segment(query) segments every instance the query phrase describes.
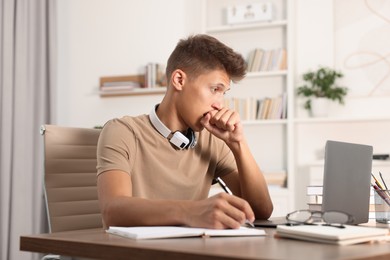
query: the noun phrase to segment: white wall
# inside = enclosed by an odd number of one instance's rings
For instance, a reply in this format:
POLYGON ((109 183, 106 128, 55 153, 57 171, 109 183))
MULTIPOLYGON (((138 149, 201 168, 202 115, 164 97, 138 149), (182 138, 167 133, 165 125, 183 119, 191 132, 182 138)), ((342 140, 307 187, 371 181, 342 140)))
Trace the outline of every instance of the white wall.
MULTIPOLYGON (((98 95, 98 82, 100 76, 137 74, 142 72, 143 66, 149 62, 159 62, 164 63, 179 39, 193 33, 200 32, 202 24, 201 1, 197 0, 180 1, 138 0, 68 0, 58 2, 58 95, 56 116, 58 125, 89 126, 98 125, 113 117, 129 114, 134 115, 148 112, 150 108, 147 104, 159 102, 161 96, 102 98, 98 95)), ((335 55, 337 48, 335 41, 335 7, 341 8, 339 3, 327 0, 295 0, 296 5, 294 66, 296 86, 301 84, 301 75, 309 69, 315 68, 319 65, 336 66, 335 55)), ((347 97, 346 106, 335 106, 331 107, 331 115, 363 115, 367 116, 378 115, 389 115, 390 111, 389 95, 368 98, 362 97, 347 97)), ((302 100, 298 99, 296 103, 298 117, 308 117, 307 113, 301 106, 302 100)), ((363 6, 363 1, 344 0, 343 5, 363 6)), ((353 18, 356 11, 344 14, 353 18)))
MULTIPOLYGON (((380 50, 375 46, 377 42, 390 42, 390 26, 369 10, 367 4, 371 4, 374 10, 379 10, 383 13, 390 14, 390 4, 387 0, 367 3, 363 0, 346 0, 340 1, 318 0, 297 0, 296 19, 296 42, 295 65, 296 76, 295 81, 298 87, 301 83, 301 75, 310 69, 315 69, 319 65, 330 66, 342 71, 348 77, 351 72, 344 67, 342 63, 338 64, 340 50, 349 48, 350 52, 357 52, 359 48, 363 50, 380 50), (362 32, 365 27, 363 23, 369 24, 374 33, 367 34, 372 38, 363 38, 362 32), (346 35, 348 28, 356 28, 357 35, 346 35), (337 22, 341 18, 346 21, 343 29, 337 22), (375 23, 382 30, 380 35, 376 32, 375 23)), ((379 95, 367 96, 355 95, 351 90, 351 94, 347 96, 345 106, 333 104, 329 111, 331 117, 362 118, 362 120, 353 121, 338 121, 314 123, 297 123, 295 128, 296 188, 296 208, 306 207, 306 186, 309 180, 309 167, 322 158, 326 140, 335 140, 372 145, 375 153, 390 153, 390 140, 389 136, 390 128, 390 92, 379 95)), ((301 108, 302 101, 298 99, 296 103, 297 110, 296 116, 300 118, 308 117, 307 112, 301 108)), ((341 81, 346 86, 352 89, 359 87, 360 82, 349 80, 341 81)), ((366 78, 363 84, 376 84, 374 82, 387 74, 383 74, 378 78, 366 78)), ((384 72, 390 73, 388 64, 379 64, 384 72)), ((389 167, 383 167, 381 171, 390 176, 389 167)), ((390 48, 387 43, 387 50, 381 49, 384 54, 389 53, 390 48)), ((366 76, 365 68, 361 68, 360 75, 366 76)), ((390 77, 384 85, 390 86, 390 77)))
MULTIPOLYGON (((363 0, 346 0, 340 1, 318 0, 296 0, 296 35, 295 69, 296 75, 295 80, 297 87, 302 83, 301 75, 309 70, 315 69, 320 65, 334 67, 344 73, 344 78, 339 83, 350 88, 350 92, 346 99, 346 105, 340 106, 335 104, 330 107, 330 116, 390 116, 390 83, 388 57, 370 67, 363 67, 359 69, 348 69, 339 56, 347 50, 351 53, 363 52, 367 51, 373 53, 370 61, 381 60, 380 55, 387 56, 390 50, 389 45, 384 43, 390 41, 390 27, 387 21, 381 19, 381 13, 390 15, 390 1, 377 1, 377 3, 367 3, 363 0), (357 89, 366 88, 370 85, 374 85, 382 81, 382 92, 378 91, 370 97, 359 94, 357 89), (334 22, 340 20, 341 15, 345 24, 334 22), (367 69, 375 70, 376 75, 367 69), (352 77, 356 77, 355 81, 352 77)), ((296 117, 308 117, 307 111, 302 109, 301 100, 298 99, 296 117)))
POLYGON ((193 0, 182 1, 178 0, 163 1, 157 0, 68 0, 58 2, 58 83, 56 111, 57 124, 62 125, 88 127, 104 124, 109 119, 127 114, 132 115, 149 112, 151 105, 160 101, 162 96, 158 96, 101 98, 98 94, 99 77, 106 76, 138 74, 142 73, 143 66, 150 62, 166 63, 167 58, 175 46, 179 39, 201 31, 201 1, 193 0))
MULTIPOLYGON (((167 1, 155 0, 69 0, 58 2, 58 77, 57 124, 63 125, 89 127, 101 125, 109 119, 127 114, 132 115, 149 112, 151 105, 158 102, 162 96, 148 96, 101 98, 97 91, 100 76, 137 74, 141 72, 142 66, 149 62, 159 62, 164 63, 179 39, 202 30, 201 0, 171 0, 167 1)), ((374 152, 383 153, 390 151, 390 120, 377 121, 346 123, 297 124, 295 134, 296 179, 298 200, 297 207, 305 206, 304 190, 307 179, 307 166, 317 159, 318 151, 322 150, 327 138, 375 145, 374 152)), ((295 26, 295 43, 294 58, 295 84, 299 86, 301 74, 320 65, 335 66, 335 53, 338 47, 335 43, 335 9, 339 3, 327 0, 295 0, 296 15, 295 26)), ((390 118, 390 95, 367 98, 349 96, 345 107, 334 106, 331 111, 331 116, 358 116, 363 115, 369 118, 379 115, 390 118)), ((364 0, 344 0, 342 4, 352 5, 363 4, 364 0)), ((300 108, 298 99, 296 116, 307 117, 307 112, 300 108)), ((343 13, 352 19, 353 12, 343 13)), ((389 41, 390 33, 382 35, 389 41)), ((388 8, 382 10, 388 13, 388 8)))

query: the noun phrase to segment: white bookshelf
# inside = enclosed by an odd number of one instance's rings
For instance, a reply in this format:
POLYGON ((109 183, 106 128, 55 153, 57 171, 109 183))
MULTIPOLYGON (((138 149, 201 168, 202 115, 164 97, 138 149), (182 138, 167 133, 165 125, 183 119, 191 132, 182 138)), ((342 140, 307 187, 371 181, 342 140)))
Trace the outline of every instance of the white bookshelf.
POLYGON ((246 78, 232 88, 229 92, 229 96, 240 98, 257 97, 255 98, 275 97, 285 92, 287 96, 287 119, 247 120, 243 121, 244 128, 250 146, 256 160, 264 172, 276 170, 286 171, 287 187, 268 185, 274 204, 275 209, 272 216, 281 216, 294 209, 294 132, 294 109, 293 100, 294 96, 293 75, 293 54, 292 26, 293 16, 292 18, 294 1, 282 0, 271 0, 274 10, 274 19, 269 22, 260 22, 232 25, 228 25, 225 20, 225 11, 227 6, 253 3, 257 1, 221 0, 203 0, 203 32, 215 37, 242 54, 244 58, 248 58, 250 52, 257 48, 268 49, 283 48, 287 49, 287 70, 248 72, 246 78))
MULTIPOLYGON (((279 20, 281 21, 262 22, 234 25, 228 25, 212 27, 207 28, 207 32, 210 33, 220 33, 224 32, 241 31, 246 30, 261 29, 275 27, 280 27, 285 26, 286 28, 288 23, 287 20, 279 20)), ((237 1, 238 5, 239 4, 241 3, 237 1)))

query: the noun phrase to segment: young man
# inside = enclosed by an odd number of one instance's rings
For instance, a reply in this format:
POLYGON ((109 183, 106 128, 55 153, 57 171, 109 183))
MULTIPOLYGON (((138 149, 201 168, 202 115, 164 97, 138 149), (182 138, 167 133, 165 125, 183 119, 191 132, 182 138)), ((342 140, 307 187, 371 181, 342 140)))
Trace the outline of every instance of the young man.
POLYGON ((269 218, 273 209, 266 182, 249 149, 238 113, 223 106, 224 93, 230 89, 230 81, 240 81, 245 75, 245 63, 241 55, 212 37, 205 35, 196 35, 180 41, 168 60, 166 72, 168 84, 167 91, 161 103, 154 108, 150 114, 111 120, 105 124, 100 136, 98 146, 98 195, 105 227, 115 226, 182 225, 187 226, 223 229, 228 228, 239 228, 246 220, 263 219, 269 218), (208 193, 213 180, 220 176, 235 195, 223 193, 208 198, 208 193))

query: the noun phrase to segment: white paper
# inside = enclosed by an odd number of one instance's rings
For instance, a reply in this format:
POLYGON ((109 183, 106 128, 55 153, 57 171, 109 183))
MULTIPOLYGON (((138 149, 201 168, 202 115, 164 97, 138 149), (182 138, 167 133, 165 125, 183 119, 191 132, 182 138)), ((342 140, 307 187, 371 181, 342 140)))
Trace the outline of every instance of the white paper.
POLYGON ((265 231, 260 229, 242 227, 239 229, 222 229, 224 230, 216 229, 193 228, 187 227, 165 226, 154 226, 132 227, 117 227, 113 226, 108 228, 107 232, 113 234, 118 235, 129 238, 136 239, 153 239, 164 238, 185 237, 208 236, 262 236, 266 235, 265 231))

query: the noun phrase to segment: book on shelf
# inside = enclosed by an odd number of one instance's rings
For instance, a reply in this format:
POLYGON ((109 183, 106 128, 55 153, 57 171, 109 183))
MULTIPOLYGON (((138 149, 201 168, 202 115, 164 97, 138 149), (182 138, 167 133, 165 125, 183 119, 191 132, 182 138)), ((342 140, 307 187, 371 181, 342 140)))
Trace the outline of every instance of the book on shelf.
POLYGON ((103 82, 101 86, 102 87, 108 87, 106 88, 113 87, 129 87, 127 86, 134 87, 142 87, 141 83, 136 81, 112 81, 110 82, 103 82))
POLYGON ((224 101, 224 105, 229 108, 238 112, 243 120, 254 120, 285 119, 287 115, 287 103, 286 92, 276 97, 271 98, 267 97, 257 99, 252 97, 244 98, 236 98, 238 97, 230 98, 226 98, 224 101))
POLYGON ((145 87, 148 88, 153 88, 162 86, 166 86, 166 81, 165 72, 165 66, 162 64, 155 63, 149 62, 145 67, 145 87))
POLYGON ((287 115, 287 101, 286 94, 284 91, 284 93, 276 97, 272 98, 267 97, 261 100, 260 104, 258 108, 257 119, 285 119, 287 115))
POLYGON ((260 115, 258 115, 257 119, 267 119, 268 115, 268 111, 270 110, 271 102, 271 98, 264 98, 263 102, 262 103, 262 107, 260 109, 261 112, 260 115))
POLYGON ((129 81, 120 81, 116 82, 108 82, 102 83, 104 84, 100 86, 100 91, 105 92, 116 92, 131 91, 136 88, 141 88, 141 84, 139 82, 129 81))
POLYGON ((250 51, 248 57, 248 59, 246 61, 247 69, 246 67, 247 72, 252 72, 253 70, 253 65, 254 59, 256 52, 257 49, 253 49, 255 50, 250 51))
POLYGON ((274 49, 270 50, 270 55, 268 60, 267 71, 272 71, 274 70, 275 62, 276 64, 277 54, 278 50, 277 49, 274 49))
POLYGON ((323 193, 323 186, 321 185, 309 185, 308 187, 307 185, 307 190, 306 194, 309 195, 322 195, 323 193))
POLYGON ((269 60, 271 59, 271 50, 266 50, 264 53, 259 70, 260 71, 267 71, 268 69, 269 60))
POLYGON ((322 204, 322 195, 307 195, 308 201, 307 199, 307 203, 320 204, 322 204))
POLYGON ((260 70, 260 66, 263 58, 264 52, 264 50, 260 48, 257 48, 252 51, 252 55, 250 57, 248 71, 251 72, 255 72, 260 70))
POLYGON ((307 203, 309 211, 310 210, 317 211, 321 211, 322 209, 322 203, 307 203))
POLYGON ((144 76, 142 75, 127 75, 125 76, 115 76, 101 77, 99 83, 99 91, 102 96, 117 95, 125 94, 133 92, 135 89, 139 89, 143 87, 144 85, 144 76))
POLYGON ((287 52, 285 48, 281 48, 271 49, 265 50, 261 48, 256 48, 251 51, 248 57, 247 66, 247 71, 250 72, 270 71, 287 70, 287 52))
POLYGON ((195 228, 188 227, 168 226, 153 226, 131 227, 121 227, 111 226, 105 231, 108 233, 120 236, 137 240, 144 239, 157 239, 172 238, 195 237, 207 236, 214 237, 219 237, 242 236, 265 236, 266 234, 264 230, 252 228, 242 227, 238 229, 217 229, 195 228))
POLYGON ((287 53, 286 49, 282 48, 280 51, 280 53, 278 57, 278 61, 276 67, 277 70, 286 70, 287 68, 287 53))

